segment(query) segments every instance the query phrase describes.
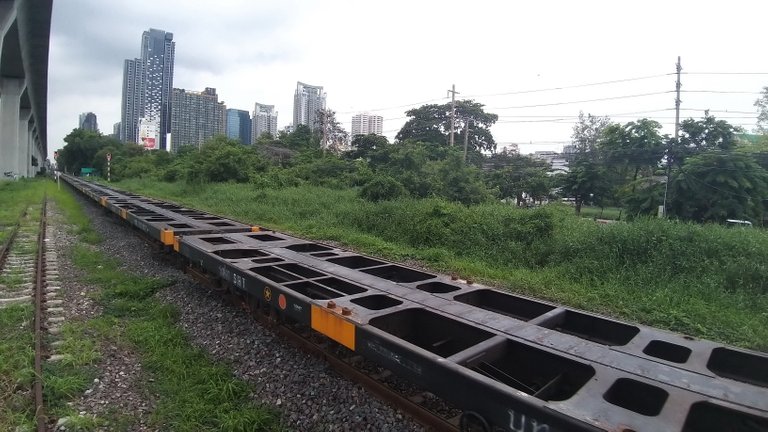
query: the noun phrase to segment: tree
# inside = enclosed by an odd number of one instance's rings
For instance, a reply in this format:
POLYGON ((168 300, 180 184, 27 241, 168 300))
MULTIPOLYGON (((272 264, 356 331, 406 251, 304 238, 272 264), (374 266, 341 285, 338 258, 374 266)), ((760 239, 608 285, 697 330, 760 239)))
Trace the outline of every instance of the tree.
POLYGON ((710 221, 721 222, 729 218, 762 221, 768 197, 768 171, 764 170, 750 155, 741 153, 726 153, 712 151, 689 157, 672 178, 670 186, 670 197, 668 205, 671 214, 682 219, 704 222, 710 221))
POLYGON ((580 158, 573 162, 570 167, 569 172, 562 177, 562 191, 566 196, 574 198, 576 214, 580 214, 581 208, 585 201, 589 201, 593 203, 600 203, 609 194, 610 186, 607 180, 604 167, 598 162, 585 158, 580 158))
MULTIPOLYGON (((451 122, 451 103, 441 105, 430 104, 409 110, 405 114, 410 117, 395 137, 398 142, 410 140, 425 142, 445 147, 449 142, 449 138, 451 122)), ((495 151, 496 143, 490 131, 490 127, 498 120, 498 115, 484 112, 483 104, 469 100, 458 100, 455 105, 455 143, 462 143, 465 132, 469 127, 468 142, 468 150, 473 151, 495 151)))
POLYGON ((123 145, 120 142, 110 137, 101 135, 99 132, 84 130, 79 128, 74 130, 64 138, 66 144, 59 153, 59 157, 57 161, 58 166, 70 173, 79 173, 81 168, 86 167, 92 167, 95 155, 104 148, 108 147, 117 148, 123 145))
POLYGON ((758 114, 756 126, 756 132, 761 134, 768 135, 768 86, 762 88, 760 99, 759 97, 755 102, 754 105, 757 108, 758 114))
POLYGON ((580 111, 577 123, 573 126, 572 141, 577 155, 583 156, 588 155, 594 160, 598 157, 597 152, 598 143, 604 131, 612 123, 608 117, 594 116, 590 113, 585 117, 583 112, 580 111))
POLYGON ((612 168, 616 178, 616 187, 625 189, 631 193, 636 191, 638 176, 644 171, 647 177, 653 175, 665 152, 664 139, 660 134, 661 124, 655 121, 647 119, 641 119, 635 122, 630 122, 623 125, 619 124, 611 124, 603 129, 599 142, 599 151, 605 160, 607 167, 612 168))
POLYGON ((300 124, 295 126, 294 130, 288 134, 280 133, 280 139, 284 146, 293 150, 302 150, 317 147, 319 142, 314 137, 311 129, 306 125, 300 124))
POLYGON ((688 157, 713 150, 733 150, 736 146, 738 129, 724 120, 719 120, 705 112, 705 116, 702 120, 687 119, 680 123, 680 136, 678 142, 670 141, 669 148, 668 162, 675 166, 682 166, 688 157))
POLYGON ((350 159, 368 159, 372 153, 378 148, 382 148, 390 144, 385 136, 374 134, 368 134, 366 135, 356 135, 353 139, 351 143, 352 150, 348 151, 344 156, 350 159))
POLYGON ((486 175, 486 184, 497 190, 501 199, 515 198, 517 206, 522 204, 526 195, 532 198, 540 200, 549 193, 551 186, 548 173, 550 166, 546 162, 515 154, 500 153, 492 156, 488 162, 493 168, 486 175))
POLYGON ((331 151, 335 153, 340 153, 347 143, 348 133, 342 127, 340 123, 336 120, 334 111, 329 109, 318 109, 317 111, 315 132, 320 140, 320 147, 331 151))

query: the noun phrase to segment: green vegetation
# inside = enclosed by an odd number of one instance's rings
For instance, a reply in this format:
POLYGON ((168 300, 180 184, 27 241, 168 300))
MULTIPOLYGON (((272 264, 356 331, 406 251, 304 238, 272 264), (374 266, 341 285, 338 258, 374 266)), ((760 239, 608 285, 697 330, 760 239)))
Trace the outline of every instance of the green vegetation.
MULTIPOLYGON (((186 148, 173 155, 162 152, 138 152, 133 145, 113 145, 113 172, 123 188, 317 239, 328 239, 394 259, 417 259, 438 270, 457 273, 531 295, 680 332, 762 350, 768 349, 768 274, 765 267, 768 239, 765 230, 730 230, 710 223, 722 223, 728 218, 747 219, 762 227, 768 203, 768 151, 760 138, 744 144, 736 127, 710 116, 682 121, 678 140, 661 134, 661 124, 645 118, 619 125, 604 117, 581 114, 573 130, 569 172, 552 175, 549 165, 517 154, 495 153, 496 143, 489 130, 498 118, 473 101, 457 101, 456 143, 467 141, 467 156, 461 144, 449 148, 450 106, 428 105, 406 111, 408 119, 394 143, 375 135, 353 137, 351 151, 337 152, 339 132, 331 111, 322 114, 333 145, 305 126, 276 137, 263 136, 250 148, 219 136, 196 148, 186 148), (670 173, 666 207, 671 220, 653 220, 664 200, 666 173, 670 173), (575 206, 542 205, 566 196, 575 206), (597 224, 591 218, 621 219, 621 223, 597 224)), ((91 153, 96 166, 100 153, 91 153)))
POLYGON ((491 202, 469 207, 437 199, 400 199, 375 203, 359 198, 354 190, 338 190, 312 186, 256 190, 248 185, 210 184, 203 188, 145 180, 130 180, 117 185, 136 192, 168 199, 249 222, 313 238, 338 241, 360 250, 397 260, 416 259, 439 271, 456 273, 522 293, 695 336, 768 351, 768 265, 768 232, 649 219, 603 225, 574 216, 570 206, 547 206, 535 209, 520 209, 491 202))
MULTIPOLYGON (((31 304, 8 306, 0 309, 0 430, 14 430, 18 427, 25 428, 32 426, 34 419, 34 404, 28 393, 21 390, 31 388, 34 378, 34 334, 32 330, 34 311, 31 304)), ((38 180, 25 180, 16 182, 0 182, 0 244, 6 241, 8 235, 17 222, 22 213, 30 206, 40 207, 46 183, 38 180)), ((1 285, 14 285, 22 281, 18 275, 4 275, 0 280, 1 285)), ((40 220, 35 214, 29 216, 34 220, 40 220)), ((35 250, 33 245, 30 253, 35 250)))
MULTIPOLYGON (((136 276, 125 272, 116 261, 108 258, 87 244, 78 244, 73 249, 73 262, 84 271, 84 282, 101 287, 97 299, 103 309, 103 315, 85 322, 70 323, 62 328, 63 343, 59 352, 65 356, 63 360, 47 367, 46 400, 55 416, 69 417, 68 430, 94 430, 105 427, 111 430, 132 430, 135 419, 127 418, 121 413, 100 417, 78 415, 63 403, 83 393, 95 375, 93 367, 99 358, 98 345, 104 343, 114 344, 126 351, 137 352, 144 368, 154 379, 146 384, 146 391, 158 396, 157 406, 149 421, 163 429, 178 431, 267 431, 280 430, 278 415, 255 404, 247 398, 251 391, 248 385, 234 378, 230 369, 208 359, 203 351, 191 347, 176 321, 178 314, 175 308, 161 303, 152 296, 172 281, 136 276)), ((59 207, 85 243, 98 243, 99 237, 92 229, 82 208, 68 191, 52 191, 59 207)))
POLYGON ((167 429, 177 431, 268 431, 279 430, 277 415, 249 400, 250 387, 232 376, 230 368, 211 362, 202 350, 190 347, 183 332, 176 324, 178 314, 174 307, 163 304, 153 298, 155 292, 167 285, 170 281, 127 274, 116 262, 87 247, 77 246, 74 251, 74 261, 77 266, 87 271, 86 281, 102 288, 98 301, 104 306, 104 314, 93 326, 103 330, 102 336, 111 338, 115 342, 126 344, 126 348, 138 351, 144 368, 155 380, 148 387, 158 398, 156 408, 151 417, 152 423, 167 429))

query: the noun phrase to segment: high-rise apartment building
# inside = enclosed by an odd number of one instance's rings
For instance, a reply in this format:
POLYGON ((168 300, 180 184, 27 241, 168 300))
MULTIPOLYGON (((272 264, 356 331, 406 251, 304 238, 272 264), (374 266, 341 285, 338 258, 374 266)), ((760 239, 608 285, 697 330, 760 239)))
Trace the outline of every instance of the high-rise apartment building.
POLYGON ((351 137, 358 135, 377 134, 381 135, 383 131, 383 116, 373 115, 367 113, 362 113, 353 116, 351 126, 351 137))
POLYGON ((120 137, 121 123, 119 122, 113 124, 113 132, 111 136, 115 139, 120 139, 120 137))
POLYGON ((269 133, 273 137, 277 136, 277 115, 274 105, 266 105, 258 103, 255 103, 252 119, 252 142, 256 143, 257 139, 265 133, 269 133))
POLYGON ((141 85, 143 73, 142 63, 140 59, 125 59, 124 64, 120 128, 119 139, 124 142, 138 143, 138 120, 141 115, 142 109, 141 85))
POLYGON ((200 146, 207 140, 216 135, 222 135, 226 133, 225 124, 226 108, 223 102, 219 102, 215 88, 205 88, 203 92, 190 91, 182 89, 174 88, 172 94, 171 137, 171 148, 174 152, 184 145, 200 146))
POLYGON ((249 112, 245 110, 233 109, 226 109, 226 133, 228 138, 236 139, 245 145, 249 145, 252 143, 251 130, 252 126, 249 112))
POLYGON ((156 29, 151 29, 142 33, 141 58, 124 60, 123 95, 121 111, 121 126, 120 137, 123 141, 140 143, 148 149, 166 149, 166 137, 171 128, 171 114, 172 110, 171 93, 173 82, 175 47, 172 33, 156 29))
POLYGON ((295 127, 301 124, 308 126, 312 130, 316 129, 317 110, 326 108, 326 94, 323 90, 323 86, 313 86, 301 82, 297 82, 297 87, 294 98, 293 117, 293 124, 295 127))
POLYGON ((80 129, 98 132, 97 116, 92 112, 88 112, 80 114, 79 119, 79 127, 80 129))

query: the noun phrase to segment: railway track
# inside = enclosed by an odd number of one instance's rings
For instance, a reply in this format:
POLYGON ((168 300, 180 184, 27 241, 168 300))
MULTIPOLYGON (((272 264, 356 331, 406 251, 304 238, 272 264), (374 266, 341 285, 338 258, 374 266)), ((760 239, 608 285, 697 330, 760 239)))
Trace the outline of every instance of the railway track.
POLYGON ((365 385, 435 430, 535 432, 595 431, 768 432, 768 355, 618 320, 456 279, 254 226, 175 204, 101 186, 65 176, 63 180, 145 235, 193 273, 209 282, 287 338, 296 340, 365 385), (434 394, 446 409, 428 410, 434 394), (415 392, 394 391, 407 381, 415 392))
POLYGON ((39 432, 49 431, 49 426, 43 393, 43 364, 49 359, 47 348, 55 349, 59 324, 63 321, 61 303, 56 297, 58 288, 55 284, 57 280, 56 261, 55 251, 51 249, 46 241, 47 235, 47 221, 46 217, 47 197, 41 203, 29 206, 20 216, 16 225, 11 230, 0 250, 0 308, 16 305, 30 305, 33 311, 30 326, 34 341, 34 379, 29 393, 33 400, 35 429, 39 432))

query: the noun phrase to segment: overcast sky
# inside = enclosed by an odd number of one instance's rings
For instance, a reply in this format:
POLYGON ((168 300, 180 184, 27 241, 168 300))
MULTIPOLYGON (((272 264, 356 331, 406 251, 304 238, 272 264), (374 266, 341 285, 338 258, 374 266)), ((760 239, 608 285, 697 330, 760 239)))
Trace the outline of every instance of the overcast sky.
POLYGON ((580 110, 626 122, 642 117, 658 119, 670 134, 674 120, 674 65, 678 55, 682 57, 684 91, 711 91, 716 93, 682 93, 683 117, 702 117, 704 109, 748 129, 754 128, 756 114, 752 105, 762 87, 768 85, 768 56, 765 47, 766 1, 470 1, 390 0, 386 1, 234 0, 206 1, 188 0, 58 0, 54 2, 49 69, 48 138, 50 153, 63 146, 63 138, 77 125, 80 112, 96 112, 101 132, 109 134, 120 116, 123 59, 139 57, 141 33, 150 27, 172 32, 176 43, 174 87, 195 90, 213 86, 228 107, 252 111, 254 102, 273 104, 278 108, 280 128, 291 122, 293 97, 297 81, 325 86, 328 104, 348 131, 352 114, 367 111, 384 116, 384 132, 391 140, 405 121, 404 111, 425 102, 447 103, 447 90, 454 83, 460 97, 472 97, 501 118, 492 130, 498 144, 518 143, 523 154, 539 150, 559 150, 569 139, 573 123, 580 110), (572 88, 565 87, 646 77, 651 78, 572 88), (712 72, 764 73, 760 75, 700 74, 712 72), (569 103, 604 98, 612 100, 569 103), (524 92, 555 88, 560 90, 524 92))

